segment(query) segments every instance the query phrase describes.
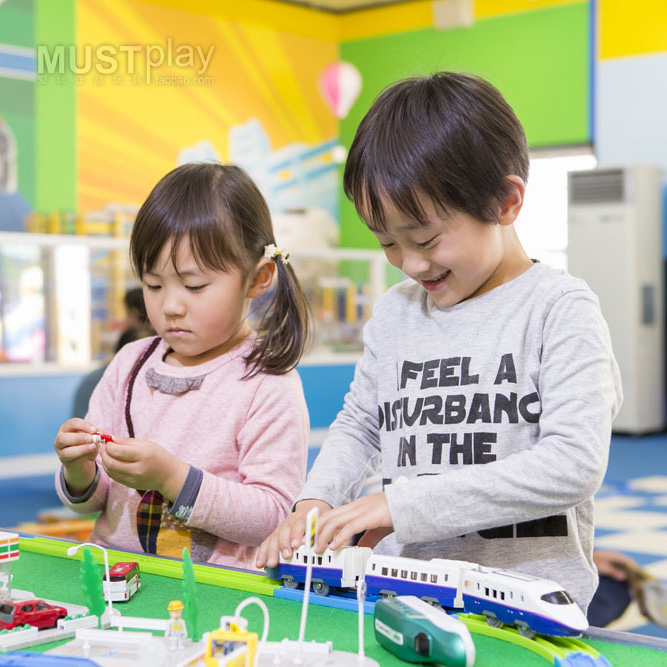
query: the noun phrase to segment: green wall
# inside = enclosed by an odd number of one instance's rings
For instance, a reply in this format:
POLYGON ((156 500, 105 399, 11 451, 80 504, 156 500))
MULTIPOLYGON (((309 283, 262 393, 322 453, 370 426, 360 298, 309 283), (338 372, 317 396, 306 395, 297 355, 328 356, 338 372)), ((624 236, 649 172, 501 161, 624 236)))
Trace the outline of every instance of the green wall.
MULTIPOLYGON (((492 81, 503 93, 524 125, 531 148, 587 143, 591 140, 589 133, 589 69, 590 37, 588 2, 480 20, 473 27, 445 30, 428 29, 341 44, 341 59, 352 63, 359 69, 363 80, 362 92, 347 118, 341 122, 341 142, 349 147, 359 122, 382 88, 401 78, 443 70, 465 71, 481 75, 492 81)), ((346 247, 377 247, 377 242, 359 219, 352 204, 341 195, 341 246, 346 247)))
MULTIPOLYGON (((9 126, 16 137, 18 157, 18 182, 20 192, 30 205, 34 205, 34 97, 34 81, 0 77, 0 116, 9 126)), ((33 0, 7 0, 0 7, 0 43, 15 46, 30 48, 34 47, 33 18, 33 0)))
MULTIPOLYGON (((17 139, 19 191, 34 210, 47 213, 51 211, 74 211, 76 204, 76 164, 75 131, 76 93, 74 76, 68 72, 62 81, 52 74, 42 79, 38 74, 36 81, 0 77, 0 117, 10 126, 17 139)), ((35 49, 40 45, 70 45, 75 43, 75 0, 6 0, 0 7, 0 43, 35 49)))
MULTIPOLYGON (((39 76, 35 88, 36 195, 35 206, 36 210, 47 213, 51 211, 75 211, 77 170, 76 155, 76 84, 73 73, 65 71, 64 81, 59 82, 57 75, 49 75, 40 81, 39 76)), ((76 27, 75 0, 35 0, 35 45, 72 45, 76 43, 76 27)))
POLYGON ((33 23, 32 19, 33 9, 33 0, 5 0, 0 10, 0 43, 14 45, 12 46, 34 47, 33 32, 33 23))

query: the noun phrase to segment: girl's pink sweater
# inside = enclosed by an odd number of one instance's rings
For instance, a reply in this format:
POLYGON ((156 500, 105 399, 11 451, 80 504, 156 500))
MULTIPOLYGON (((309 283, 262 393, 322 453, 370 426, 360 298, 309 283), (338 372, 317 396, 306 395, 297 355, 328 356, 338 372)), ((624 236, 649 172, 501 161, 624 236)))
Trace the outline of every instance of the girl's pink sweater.
MULTIPOLYGON (((295 370, 283 375, 259 374, 249 379, 241 379, 246 371, 244 357, 251 349, 253 341, 247 340, 235 349, 201 365, 186 368, 168 365, 162 360, 168 350, 163 340, 140 370, 135 382, 130 408, 136 438, 153 441, 205 473, 190 517, 178 526, 163 512, 165 528, 182 531, 173 534, 192 541, 192 559, 222 565, 254 569, 255 549, 287 515, 304 481, 309 425, 307 409, 299 376, 295 370), (157 375, 179 381, 202 377, 201 385, 184 393, 166 393, 147 384, 146 375, 150 368, 157 375)), ((142 552, 138 537, 136 514, 141 496, 136 490, 112 481, 105 472, 98 457, 99 482, 92 496, 82 503, 71 503, 64 494, 58 474, 56 485, 60 497, 67 506, 80 513, 101 511, 90 540, 105 546, 142 552)), ((87 417, 101 432, 128 437, 125 408, 129 376, 134 365, 153 339, 144 339, 124 346, 112 361, 92 396, 87 417)))

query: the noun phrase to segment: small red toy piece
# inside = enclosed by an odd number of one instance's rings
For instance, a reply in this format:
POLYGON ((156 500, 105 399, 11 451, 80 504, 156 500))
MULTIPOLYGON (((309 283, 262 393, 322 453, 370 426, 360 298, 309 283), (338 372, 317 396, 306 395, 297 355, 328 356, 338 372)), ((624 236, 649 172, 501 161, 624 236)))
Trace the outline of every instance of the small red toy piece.
POLYGON ((0 629, 4 629, 8 630, 18 626, 28 624, 40 628, 55 627, 58 619, 67 617, 67 610, 63 607, 51 605, 39 599, 15 601, 5 601, 0 604, 0 629))
POLYGON ((93 443, 98 445, 102 444, 106 444, 113 439, 111 435, 104 434, 99 432, 95 432, 92 436, 93 439, 93 443))

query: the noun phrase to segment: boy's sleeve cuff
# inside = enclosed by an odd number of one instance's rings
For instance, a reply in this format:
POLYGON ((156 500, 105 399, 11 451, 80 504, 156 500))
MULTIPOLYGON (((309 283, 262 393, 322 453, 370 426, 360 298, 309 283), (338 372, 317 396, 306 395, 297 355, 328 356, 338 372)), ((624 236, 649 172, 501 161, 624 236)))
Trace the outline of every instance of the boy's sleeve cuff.
POLYGON ((178 495, 169 510, 169 514, 173 515, 184 522, 188 521, 191 515, 200 490, 203 479, 203 471, 191 465, 185 481, 178 495))
POLYGON ((92 497, 96 490, 99 482, 100 476, 99 468, 96 463, 95 472, 95 476, 93 481, 89 487, 80 495, 72 495, 68 489, 64 474, 64 466, 61 466, 60 471, 60 484, 63 494, 68 501, 74 504, 82 503, 88 500, 92 497))

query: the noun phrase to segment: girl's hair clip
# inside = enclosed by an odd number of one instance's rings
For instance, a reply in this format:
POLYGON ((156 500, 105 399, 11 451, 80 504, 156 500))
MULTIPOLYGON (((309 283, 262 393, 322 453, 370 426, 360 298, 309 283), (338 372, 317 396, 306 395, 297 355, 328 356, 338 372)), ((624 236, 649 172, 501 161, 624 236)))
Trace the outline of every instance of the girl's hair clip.
POLYGON ((280 255, 281 260, 284 265, 288 265, 290 260, 290 252, 288 251, 282 250, 274 244, 266 245, 264 251, 264 258, 274 259, 280 255))

